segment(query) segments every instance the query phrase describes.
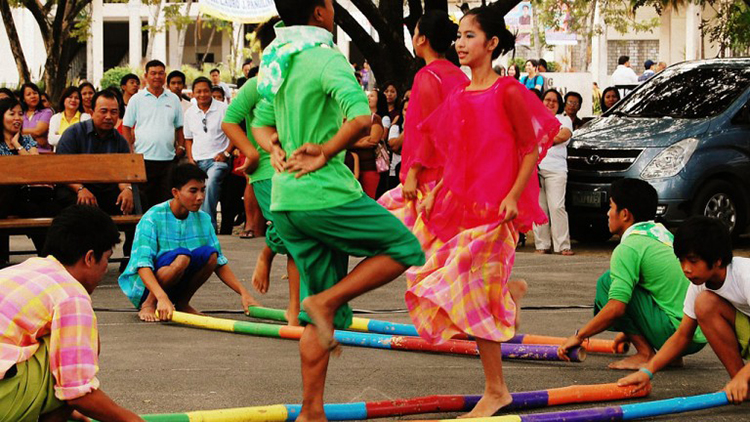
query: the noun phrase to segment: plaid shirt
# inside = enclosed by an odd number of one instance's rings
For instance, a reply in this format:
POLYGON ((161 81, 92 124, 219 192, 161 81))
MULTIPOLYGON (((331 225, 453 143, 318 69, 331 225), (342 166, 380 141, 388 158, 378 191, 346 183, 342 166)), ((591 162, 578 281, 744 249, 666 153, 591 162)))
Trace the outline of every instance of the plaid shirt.
POLYGON ((0 376, 14 365, 30 359, 37 351, 42 337, 49 336, 50 370, 55 380, 55 396, 61 400, 72 400, 83 396, 100 387, 96 376, 98 369, 98 337, 97 322, 89 295, 82 285, 53 257, 43 258, 32 258, 22 263, 0 271, 0 376))
POLYGON ((136 228, 129 264, 118 280, 120 287, 134 306, 139 307, 146 288, 138 273, 138 269, 147 267, 153 270, 158 257, 167 252, 180 248, 185 248, 192 250, 202 246, 210 246, 218 250, 217 265, 222 266, 228 262, 226 257, 222 254, 219 242, 209 215, 203 211, 191 212, 183 221, 175 217, 170 207, 170 200, 157 205, 148 210, 142 217, 136 228))

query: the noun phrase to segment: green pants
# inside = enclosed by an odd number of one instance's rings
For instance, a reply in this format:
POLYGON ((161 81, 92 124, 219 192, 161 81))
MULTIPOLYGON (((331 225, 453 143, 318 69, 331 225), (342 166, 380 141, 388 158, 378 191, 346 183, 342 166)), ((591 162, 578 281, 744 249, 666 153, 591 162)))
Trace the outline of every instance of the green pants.
MULTIPOLYGON (((296 262, 301 277, 300 296, 301 300, 330 288, 346 276, 348 272, 348 256, 368 257, 385 255, 406 266, 424 265, 425 256, 417 239, 399 220, 369 197, 363 195, 361 198, 340 206, 326 209, 306 211, 274 211, 275 223, 279 234, 296 262)), ((352 310, 347 304, 337 310, 334 319, 335 328, 346 328, 352 323, 352 310)), ((307 323, 311 322, 304 310, 300 315, 300 320, 307 323)))
MULTIPOLYGON (((669 317, 656 303, 646 290, 636 287, 626 308, 625 314, 621 317, 610 327, 610 331, 621 332, 628 334, 642 335, 652 347, 658 350, 677 331, 669 317)), ((595 316, 609 301, 609 292, 612 282, 609 269, 597 281, 594 309, 595 316)), ((693 354, 701 350, 706 344, 692 341, 683 355, 693 354)))
POLYGON ((40 415, 48 413, 61 407, 65 404, 54 396, 55 380, 50 370, 50 362, 48 344, 50 338, 44 337, 36 353, 28 360, 17 364, 17 374, 9 379, 0 380, 0 422, 16 422, 37 421, 40 415))
POLYGON ((269 222, 265 236, 266 245, 276 254, 288 255, 289 253, 278 233, 274 223, 273 213, 270 211, 272 180, 268 179, 252 183, 253 190, 264 218, 269 222))

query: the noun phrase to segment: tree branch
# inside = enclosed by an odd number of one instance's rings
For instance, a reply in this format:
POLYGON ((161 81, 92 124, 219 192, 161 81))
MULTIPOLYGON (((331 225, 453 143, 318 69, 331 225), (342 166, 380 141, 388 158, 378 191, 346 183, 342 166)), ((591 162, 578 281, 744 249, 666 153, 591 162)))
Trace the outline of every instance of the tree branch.
POLYGON ((336 2, 334 3, 335 15, 335 21, 352 39, 359 49, 365 56, 378 54, 378 45, 372 38, 352 16, 350 13, 336 2))
POLYGON ((0 14, 2 17, 12 53, 15 59, 19 76, 20 82, 31 82, 30 74, 25 57, 15 25, 10 7, 9 2, 0 0, 0 14))
MULTIPOLYGON (((381 38, 389 36, 390 32, 387 22, 383 19, 382 15, 375 5, 371 0, 351 0, 351 2, 368 20, 373 27, 378 33, 381 38)), ((343 10, 356 22, 346 10, 342 7, 338 8, 343 10)), ((336 10, 336 14, 338 14, 338 10, 336 10)))
POLYGON ((37 0, 23 0, 23 4, 30 12, 34 18, 36 20, 43 39, 44 39, 46 44, 50 36, 50 25, 47 20, 47 16, 44 12, 44 6, 37 0))
POLYGON ((409 15, 404 19, 404 23, 412 36, 418 22, 423 13, 423 10, 421 0, 408 0, 409 15))

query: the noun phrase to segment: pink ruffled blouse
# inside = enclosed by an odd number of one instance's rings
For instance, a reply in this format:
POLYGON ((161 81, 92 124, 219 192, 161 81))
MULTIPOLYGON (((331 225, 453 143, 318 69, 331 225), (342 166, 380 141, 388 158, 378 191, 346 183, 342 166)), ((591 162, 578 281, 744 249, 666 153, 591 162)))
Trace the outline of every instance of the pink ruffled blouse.
MULTIPOLYGON (((404 141, 401 154, 402 158, 400 175, 400 181, 404 182, 419 150, 432 148, 432 143, 423 143, 422 134, 417 127, 430 116, 456 87, 466 85, 469 81, 466 75, 457 67, 447 60, 439 59, 432 62, 418 71, 414 79, 411 95, 404 124, 405 128, 404 141)), ((425 169, 420 173, 419 180, 420 184, 431 182, 439 179, 439 168, 434 165, 430 168, 425 169)), ((419 154, 423 156, 431 155, 430 151, 424 151, 419 154)))
MULTIPOLYGON (((435 112, 419 126, 424 142, 432 147, 420 149, 414 159, 425 167, 442 168, 443 189, 439 192, 431 215, 427 223, 431 231, 445 242, 463 230, 499 221, 502 217, 499 212, 499 206, 514 185, 523 157, 535 148, 539 149, 539 162, 543 158, 559 130, 560 124, 534 95, 513 78, 501 77, 489 89, 478 91, 466 91, 468 83, 455 89, 435 112)), ((518 202, 519 213, 513 224, 522 232, 530 230, 533 223, 540 224, 548 220, 539 203, 539 183, 535 168, 518 202)))

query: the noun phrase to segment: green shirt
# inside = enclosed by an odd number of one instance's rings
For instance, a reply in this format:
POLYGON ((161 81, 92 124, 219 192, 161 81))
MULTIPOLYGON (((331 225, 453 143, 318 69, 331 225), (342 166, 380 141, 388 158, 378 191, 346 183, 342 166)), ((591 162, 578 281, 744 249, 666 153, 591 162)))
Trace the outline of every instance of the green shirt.
MULTIPOLYGON (((634 234, 625 238, 614 250, 611 258, 610 267, 612 282, 609 292, 609 298, 628 304, 635 288, 639 287, 647 291, 652 297, 655 303, 667 314, 675 329, 679 326, 683 313, 683 305, 690 282, 684 275, 678 259, 674 254, 673 248, 647 236, 634 234)), ((697 330, 693 338, 695 342, 706 342, 700 330, 697 330)))
POLYGON ((275 172, 270 161, 270 156, 268 152, 261 148, 252 135, 251 126, 254 119, 254 110, 260 99, 257 89, 257 77, 253 77, 244 84, 230 104, 226 112, 223 122, 235 124, 239 124, 245 119, 247 136, 250 141, 258 151, 260 157, 258 167, 250 176, 250 182, 256 182, 272 178, 275 172))
MULTIPOLYGON (((323 144, 331 139, 338 131, 345 117, 350 120, 360 116, 370 116, 369 105, 365 94, 356 80, 351 66, 345 57, 337 50, 325 47, 315 47, 300 52, 292 59, 286 79, 276 95, 273 104, 263 100, 256 108, 252 127, 276 126, 282 146, 288 156, 305 143, 323 144)), ((331 208, 359 199, 363 194, 361 186, 344 163, 345 151, 341 151, 322 168, 298 179, 291 173, 276 173, 273 177, 273 182, 271 211, 299 211, 331 208)))

